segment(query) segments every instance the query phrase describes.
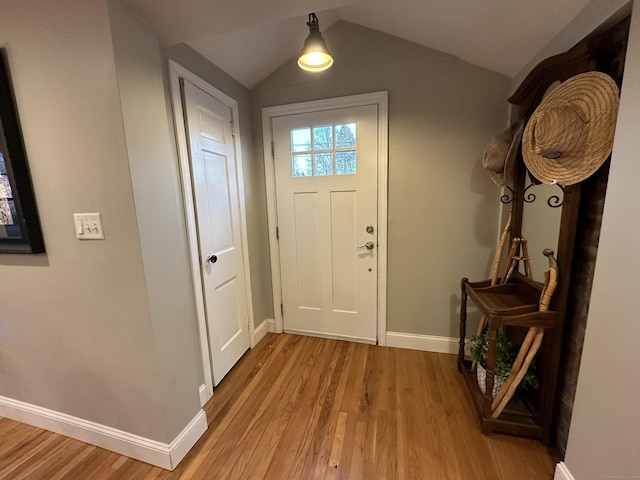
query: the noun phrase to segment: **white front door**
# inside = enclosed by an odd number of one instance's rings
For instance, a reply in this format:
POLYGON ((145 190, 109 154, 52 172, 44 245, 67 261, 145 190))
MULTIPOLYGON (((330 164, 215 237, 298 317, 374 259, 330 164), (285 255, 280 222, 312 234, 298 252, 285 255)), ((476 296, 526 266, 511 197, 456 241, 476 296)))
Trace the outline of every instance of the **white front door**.
POLYGON ((367 105, 310 113, 280 116, 272 119, 282 293, 284 328, 287 332, 333 337, 375 343, 377 326, 377 231, 378 105, 367 105))
POLYGON ((245 288, 241 230, 240 205, 235 149, 232 130, 232 110, 215 98, 186 80, 182 80, 182 91, 191 164, 192 184, 196 214, 202 285, 204 294, 208 339, 213 375, 213 382, 216 386, 250 346, 247 303, 245 288))

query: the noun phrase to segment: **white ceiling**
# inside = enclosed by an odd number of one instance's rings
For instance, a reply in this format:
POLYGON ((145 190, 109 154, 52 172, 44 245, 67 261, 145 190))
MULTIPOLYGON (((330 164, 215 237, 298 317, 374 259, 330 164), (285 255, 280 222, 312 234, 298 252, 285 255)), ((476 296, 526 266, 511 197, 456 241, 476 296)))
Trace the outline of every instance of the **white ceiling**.
POLYGON ((306 21, 309 12, 317 12, 322 32, 340 19, 371 28, 454 55, 466 61, 512 77, 570 21, 576 16, 590 0, 326 0, 120 0, 123 4, 147 21, 159 34, 164 44, 186 43, 249 89, 296 54, 308 32, 306 21))

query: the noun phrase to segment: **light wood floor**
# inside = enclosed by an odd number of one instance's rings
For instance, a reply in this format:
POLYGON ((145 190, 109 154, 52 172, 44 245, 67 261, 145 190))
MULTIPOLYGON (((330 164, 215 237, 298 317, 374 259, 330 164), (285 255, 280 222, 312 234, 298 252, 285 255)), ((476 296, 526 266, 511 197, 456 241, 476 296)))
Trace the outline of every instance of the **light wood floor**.
POLYGON ((0 418, 0 479, 54 480, 161 479, 284 479, 449 480, 551 480, 557 457, 537 442, 499 435, 485 437, 480 433, 461 377, 457 371, 454 356, 380 347, 318 338, 270 334, 255 348, 248 352, 217 389, 205 408, 210 427, 173 473, 46 431, 0 418))

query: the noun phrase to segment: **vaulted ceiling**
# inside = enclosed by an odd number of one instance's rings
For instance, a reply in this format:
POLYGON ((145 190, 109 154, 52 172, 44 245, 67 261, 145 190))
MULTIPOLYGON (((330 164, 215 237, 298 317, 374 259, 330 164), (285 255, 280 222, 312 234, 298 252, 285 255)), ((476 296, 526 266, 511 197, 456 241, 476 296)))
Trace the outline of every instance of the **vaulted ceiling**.
POLYGON ((338 0, 179 0, 121 0, 121 2, 149 23, 159 34, 164 45, 186 43, 249 89, 296 54, 308 32, 306 25, 308 13, 315 12, 319 18, 321 31, 325 31, 339 19, 355 23, 454 55, 466 61, 512 77, 571 20, 576 17, 589 0, 338 0))

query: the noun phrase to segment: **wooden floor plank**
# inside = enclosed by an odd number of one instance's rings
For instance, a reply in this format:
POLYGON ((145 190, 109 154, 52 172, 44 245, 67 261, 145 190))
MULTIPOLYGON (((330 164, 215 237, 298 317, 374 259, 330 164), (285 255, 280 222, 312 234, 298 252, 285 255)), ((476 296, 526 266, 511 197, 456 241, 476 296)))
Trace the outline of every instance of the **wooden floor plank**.
POLYGON ((52 476, 60 469, 64 467, 66 461, 71 461, 82 449, 85 444, 73 439, 50 434, 55 440, 46 448, 41 450, 37 457, 32 457, 32 460, 37 458, 38 462, 28 461, 24 461, 20 467, 12 472, 9 478, 13 480, 24 480, 47 479, 52 476))
POLYGON ((356 434, 358 417, 362 398, 363 386, 363 382, 366 369, 366 362, 368 346, 361 344, 354 345, 354 352, 349 370, 349 376, 344 398, 342 400, 341 411, 348 414, 341 456, 335 472, 331 472, 331 477, 343 480, 349 480, 351 465, 356 434))
POLYGON ((35 460, 39 460, 47 457, 51 451, 56 449, 65 442, 70 443, 70 439, 37 429, 38 433, 32 440, 23 444, 19 444, 15 450, 8 452, 0 461, 0 480, 17 478, 24 471, 30 467, 36 468, 38 465, 35 460))
MULTIPOLYGON (((226 384, 222 382, 218 389, 221 398, 216 399, 216 392, 211 402, 222 404, 221 408, 211 410, 216 412, 209 422, 210 427, 197 444, 198 448, 189 453, 189 459, 185 458, 187 467, 184 472, 178 471, 181 479, 196 480, 204 478, 207 474, 208 470, 219 464, 218 460, 219 454, 218 441, 222 440, 221 445, 225 444, 225 432, 233 434, 234 430, 232 426, 236 415, 244 411, 248 412, 251 407, 247 404, 259 399, 254 393, 265 377, 272 378, 276 376, 289 355, 289 349, 302 341, 297 337, 286 336, 278 339, 273 342, 268 358, 259 358, 253 369, 249 364, 250 374, 245 377, 245 384, 243 388, 236 389, 232 395, 227 396, 225 392, 220 392, 226 384)), ((205 412, 210 410, 205 407, 205 412)))
POLYGON ((66 480, 98 480, 95 478, 87 478, 87 472, 92 472, 99 471, 103 469, 107 460, 117 458, 117 454, 97 447, 96 450, 93 454, 87 456, 82 462, 78 463, 67 473, 62 478, 66 480))
POLYGON ((348 415, 346 412, 339 412, 333 441, 331 444, 331 448, 328 461, 328 465, 324 468, 319 468, 313 478, 321 478, 319 479, 328 478, 332 478, 338 467, 343 445, 348 415))
POLYGON ((280 400, 274 408, 274 415, 271 422, 264 433, 248 464, 243 473, 241 480, 259 480, 264 478, 268 469, 277 450, 278 445, 286 429, 294 409, 302 392, 304 382, 303 378, 298 377, 290 379, 288 383, 287 388, 282 394, 280 400))
POLYGON ((286 357, 286 361, 281 364, 274 363, 272 368, 276 374, 264 379, 260 383, 260 389, 252 395, 256 404, 248 403, 236 417, 233 424, 233 430, 220 450, 220 456, 226 460, 206 471, 207 476, 229 480, 234 480, 241 477, 253 453, 261 439, 274 414, 273 405, 291 380, 291 372, 296 364, 295 360, 300 352, 300 348, 286 357))
POLYGON ((324 394, 323 389, 326 370, 330 364, 331 356, 335 351, 336 342, 326 339, 317 339, 316 348, 312 349, 307 356, 307 361, 301 363, 301 370, 297 373, 304 378, 303 387, 299 399, 292 412, 289 422, 277 447, 275 455, 265 475, 266 479, 282 480, 288 478, 296 463, 306 458, 308 451, 300 449, 301 445, 308 445, 308 439, 317 419, 318 403, 318 397, 324 394))
POLYGON ((248 352, 214 391, 214 395, 205 407, 209 429, 176 469, 171 472, 46 431, 0 418, 0 480, 129 480, 267 479, 318 480, 420 480, 532 480, 551 478, 559 454, 535 441, 500 435, 485 436, 480 432, 464 381, 457 371, 455 356, 382 347, 318 338, 268 334, 256 348, 248 352))
POLYGON ((277 345, 285 345, 290 338, 282 338, 280 342, 261 342, 243 356, 222 381, 219 386, 215 388, 215 394, 207 403, 204 408, 209 422, 216 418, 220 414, 222 409, 227 408, 235 403, 246 387, 269 360, 272 354, 278 350, 277 345))
POLYGON ((304 441, 298 448, 298 452, 302 453, 307 452, 306 457, 297 455, 289 477, 293 479, 302 478, 308 479, 313 477, 317 465, 321 458, 326 456, 327 447, 324 441, 326 437, 332 435, 336 425, 335 423, 334 406, 337 405, 336 397, 341 381, 348 346, 347 342, 332 342, 336 347, 334 352, 330 355, 331 361, 325 369, 322 382, 309 421, 308 433, 304 441))
POLYGON ((11 422, 13 428, 8 428, 2 433, 0 433, 0 437, 3 441, 0 444, 0 475, 2 472, 2 466, 7 464, 7 459, 18 454, 22 450, 27 452, 33 449, 32 444, 40 444, 39 436, 45 435, 44 431, 36 429, 24 424, 5 419, 7 422, 11 422))
MULTIPOLYGON (((308 468, 304 475, 306 479, 321 480, 325 478, 328 467, 335 468, 339 459, 332 461, 331 456, 336 438, 341 437, 337 442, 341 443, 344 437, 344 430, 346 426, 346 415, 341 410, 341 404, 339 400, 343 398, 346 389, 349 376, 349 372, 348 368, 353 351, 354 343, 348 342, 343 342, 341 346, 339 362, 338 368, 334 372, 334 381, 332 385, 337 381, 335 392, 332 392, 331 401, 326 403, 330 409, 319 450, 316 456, 315 466, 312 460, 308 462, 308 468)), ((336 448, 341 450, 341 446, 336 443, 336 448)))
MULTIPOLYGON (((486 441, 487 437, 482 434, 477 423, 474 410, 456 367, 455 363, 450 361, 449 356, 439 356, 436 366, 437 380, 441 385, 446 385, 442 390, 444 410, 445 414, 450 420, 450 434, 456 447, 451 453, 462 472, 474 472, 478 480, 487 480, 501 478, 494 461, 487 460, 492 458, 491 443, 486 441)), ((536 442, 531 442, 531 446, 540 444, 536 442)))
POLYGON ((364 444, 360 446, 361 451, 356 452, 361 456, 358 462, 361 478, 375 478, 376 465, 378 432, 378 409, 386 409, 385 403, 386 398, 382 393, 385 368, 382 364, 382 357, 376 346, 367 346, 367 353, 365 375, 363 382, 363 391, 359 409, 358 426, 364 429, 364 444))

